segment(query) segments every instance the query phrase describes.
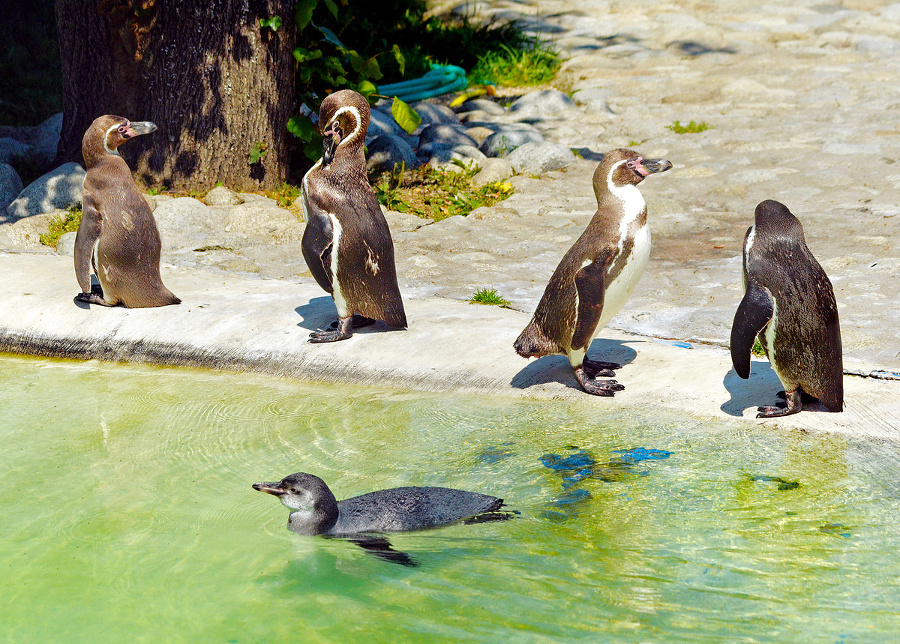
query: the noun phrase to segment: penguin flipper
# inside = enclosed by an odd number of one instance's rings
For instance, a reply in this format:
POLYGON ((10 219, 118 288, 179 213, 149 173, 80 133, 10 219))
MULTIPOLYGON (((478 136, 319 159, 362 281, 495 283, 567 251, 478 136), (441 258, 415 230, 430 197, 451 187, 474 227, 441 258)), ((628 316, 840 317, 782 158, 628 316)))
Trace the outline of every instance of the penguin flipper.
POLYGON ((327 212, 320 207, 310 198, 306 200, 307 222, 301 245, 303 255, 309 269, 318 284, 328 293, 333 293, 331 262, 331 254, 333 242, 333 228, 331 220, 327 212))
POLYGON ((91 293, 91 281, 90 277, 92 260, 95 245, 100 236, 101 230, 101 216, 91 201, 86 199, 83 205, 82 219, 76 235, 74 254, 74 265, 76 278, 83 293, 87 294, 91 293))
POLYGON ((348 538, 347 540, 362 548, 370 554, 385 561, 409 567, 418 567, 418 562, 405 552, 394 550, 390 542, 385 537, 367 536, 348 538))
POLYGON ((747 379, 750 374, 750 357, 753 344, 757 335, 772 319, 774 312, 774 305, 772 297, 769 291, 755 282, 749 281, 746 292, 736 312, 733 323, 730 341, 730 347, 733 366, 737 375, 743 379, 747 379))
POLYGON ((576 321, 571 344, 573 349, 587 349, 587 345, 593 338, 603 310, 605 287, 605 272, 612 254, 608 250, 595 258, 593 262, 581 268, 575 275, 575 284, 578 295, 578 305, 576 315, 576 321))

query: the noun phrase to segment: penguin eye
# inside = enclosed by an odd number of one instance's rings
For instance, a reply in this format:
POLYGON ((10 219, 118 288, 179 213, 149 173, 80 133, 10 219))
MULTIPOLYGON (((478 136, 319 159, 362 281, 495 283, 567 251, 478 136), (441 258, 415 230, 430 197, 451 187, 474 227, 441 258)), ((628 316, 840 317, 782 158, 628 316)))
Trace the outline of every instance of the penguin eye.
POLYGON ((120 134, 124 135, 127 133, 127 129, 126 126, 122 125, 118 127, 117 130, 120 134))

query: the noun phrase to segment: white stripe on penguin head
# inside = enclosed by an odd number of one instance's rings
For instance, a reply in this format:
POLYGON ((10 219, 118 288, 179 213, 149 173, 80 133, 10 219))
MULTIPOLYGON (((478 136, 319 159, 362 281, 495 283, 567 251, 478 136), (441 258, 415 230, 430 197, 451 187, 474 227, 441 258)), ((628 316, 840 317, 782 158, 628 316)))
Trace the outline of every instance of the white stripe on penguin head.
POLYGON ((337 110, 329 121, 329 125, 335 121, 342 113, 351 113, 355 119, 355 126, 350 135, 340 141, 337 147, 349 142, 358 136, 361 126, 361 116, 358 107, 352 106, 343 106, 337 110))
POLYGON ((104 147, 107 152, 111 154, 118 155, 117 150, 109 148, 108 138, 111 133, 119 127, 119 124, 115 124, 108 129, 105 134, 104 139, 104 147))

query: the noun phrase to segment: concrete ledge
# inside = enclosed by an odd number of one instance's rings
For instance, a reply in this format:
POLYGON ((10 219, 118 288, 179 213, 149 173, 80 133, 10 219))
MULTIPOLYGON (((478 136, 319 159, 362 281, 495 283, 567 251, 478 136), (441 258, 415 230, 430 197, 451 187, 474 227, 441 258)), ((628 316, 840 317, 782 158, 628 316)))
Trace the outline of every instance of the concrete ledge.
MULTIPOLYGON (((745 419, 748 425, 776 426, 900 440, 900 382, 845 376, 847 410, 839 415, 811 410, 779 420, 756 421, 756 405, 773 402, 780 384, 767 362, 754 362, 750 381, 742 381, 732 372, 729 354, 723 348, 695 345, 690 350, 669 342, 608 330, 592 345, 592 354, 624 364, 617 377, 627 388, 611 400, 589 396, 580 390, 564 357, 526 361, 515 354, 511 344, 531 316, 521 312, 432 297, 405 300, 411 329, 393 332, 380 325, 359 330, 350 340, 328 345, 307 344, 308 333, 337 319, 333 303, 311 280, 302 282, 254 279, 193 269, 162 268, 164 281, 183 301, 182 305, 151 309, 131 309, 78 306, 72 301, 78 289, 70 259, 48 254, 0 253, 0 270, 10 278, 0 288, 6 304, 0 312, 0 351, 31 355, 254 371, 285 377, 368 386, 562 400, 596 407, 599 414, 609 407, 658 406, 713 420, 745 419)), ((850 365, 865 371, 868 365, 850 365)))

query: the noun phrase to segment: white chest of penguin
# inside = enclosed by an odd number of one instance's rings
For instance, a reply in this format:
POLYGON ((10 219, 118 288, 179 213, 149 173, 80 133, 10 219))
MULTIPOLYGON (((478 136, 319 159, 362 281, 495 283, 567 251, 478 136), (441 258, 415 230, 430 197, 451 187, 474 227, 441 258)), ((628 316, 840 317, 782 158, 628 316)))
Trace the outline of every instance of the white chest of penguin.
MULTIPOLYGON (((645 270, 650 257, 651 239, 649 224, 644 224, 635 232, 630 251, 618 276, 606 286, 602 313, 597 327, 598 331, 606 326, 610 319, 620 311, 631 295, 645 270)), ((631 227, 644 211, 646 204, 638 189, 634 186, 615 187, 611 192, 623 202, 623 215, 619 229, 619 252, 609 267, 611 268, 623 260, 620 256, 628 247, 626 241, 631 227)))

